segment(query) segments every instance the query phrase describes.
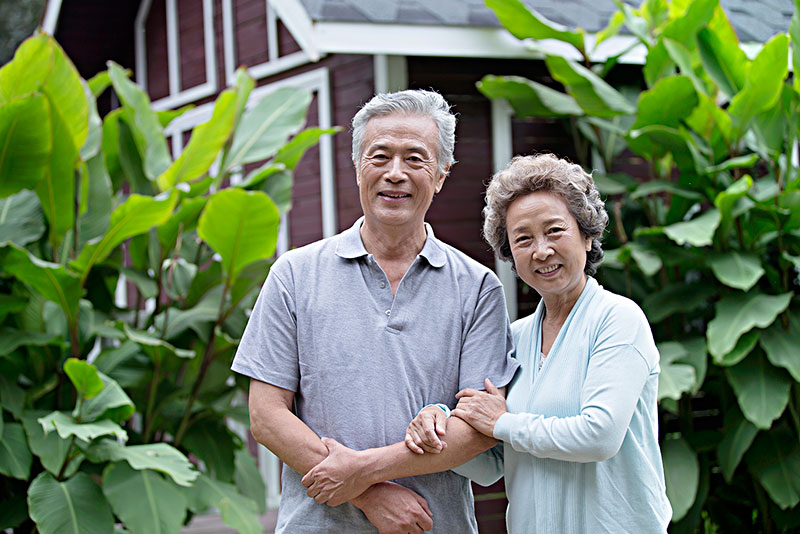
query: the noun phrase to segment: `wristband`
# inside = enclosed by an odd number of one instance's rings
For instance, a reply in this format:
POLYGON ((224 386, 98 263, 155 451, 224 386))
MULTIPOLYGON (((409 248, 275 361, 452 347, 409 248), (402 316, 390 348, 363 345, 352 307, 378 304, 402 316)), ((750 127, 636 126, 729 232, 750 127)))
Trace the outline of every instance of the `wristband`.
POLYGON ((423 409, 428 407, 430 406, 434 406, 439 407, 445 414, 445 418, 449 418, 451 414, 450 408, 446 405, 442 403, 436 403, 434 404, 430 404, 423 407, 423 409))

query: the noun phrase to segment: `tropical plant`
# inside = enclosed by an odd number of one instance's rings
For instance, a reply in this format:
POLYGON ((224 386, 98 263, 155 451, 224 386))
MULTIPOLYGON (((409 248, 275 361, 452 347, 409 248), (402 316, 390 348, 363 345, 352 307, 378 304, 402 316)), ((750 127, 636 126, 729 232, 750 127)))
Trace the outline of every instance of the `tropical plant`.
POLYGON ((130 532, 177 532, 192 514, 216 506, 225 522, 242 532, 261 532, 257 514, 265 508, 265 488, 244 441, 227 426, 229 420, 248 424, 247 409, 239 400, 248 383, 230 374, 229 365, 253 303, 275 251, 280 217, 290 208, 292 171, 307 148, 334 130, 302 129, 311 96, 306 90, 287 88, 275 91, 248 108, 253 79, 239 69, 234 86, 219 94, 209 121, 195 128, 181 155, 172 159, 163 128, 186 110, 155 112, 145 94, 116 63, 86 83, 52 37, 39 33, 22 43, 12 60, 0 69, 0 484, 0 528, 47 533, 113 532, 117 522, 130 532), (112 85, 121 105, 100 120, 95 98, 112 85), (237 186, 222 188, 246 172, 237 186))
POLYGON ((559 118, 575 140, 575 156, 594 176, 607 201, 611 230, 606 239, 606 258, 598 275, 605 286, 640 302, 650 321, 661 353, 660 399, 667 492, 673 507, 672 532, 794 532, 800 525, 800 361, 800 280, 800 182, 796 158, 800 80, 789 75, 790 52, 795 73, 800 66, 800 19, 796 11, 788 34, 776 34, 751 57, 746 54, 718 0, 644 0, 638 9, 617 0, 618 11, 596 36, 595 48, 626 27, 634 44, 602 63, 594 64, 584 30, 563 30, 515 0, 485 0, 503 24, 518 39, 555 39, 571 45, 581 61, 545 54, 543 60, 555 84, 547 85, 524 78, 485 76, 478 87, 487 97, 507 99, 518 117, 559 118), (619 57, 636 49, 645 51, 646 60, 641 67, 619 66, 619 57), (611 79, 628 80, 632 87, 611 84, 611 79))

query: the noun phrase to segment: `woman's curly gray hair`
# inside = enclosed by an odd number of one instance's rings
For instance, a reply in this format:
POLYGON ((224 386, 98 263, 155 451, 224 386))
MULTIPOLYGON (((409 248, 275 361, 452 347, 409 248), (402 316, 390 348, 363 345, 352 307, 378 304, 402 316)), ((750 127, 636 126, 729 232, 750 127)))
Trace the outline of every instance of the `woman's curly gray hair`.
POLYGON ((516 199, 527 194, 539 191, 549 192, 561 198, 577 222, 582 235, 592 239, 591 249, 588 253, 584 270, 586 274, 593 275, 603 257, 601 238, 609 219, 603 202, 591 176, 578 165, 559 158, 552 154, 542 154, 533 156, 516 156, 506 168, 493 176, 486 191, 486 205, 483 210, 484 220, 483 231, 484 237, 500 259, 514 263, 506 227, 507 208, 516 199))

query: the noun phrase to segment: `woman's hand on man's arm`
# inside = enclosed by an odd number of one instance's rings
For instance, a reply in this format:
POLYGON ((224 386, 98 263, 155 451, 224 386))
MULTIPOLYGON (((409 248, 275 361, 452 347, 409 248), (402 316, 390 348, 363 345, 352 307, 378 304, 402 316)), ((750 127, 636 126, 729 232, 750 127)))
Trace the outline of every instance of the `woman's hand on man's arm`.
POLYGON ((456 396, 460 401, 451 414, 465 421, 478 431, 489 437, 493 437, 494 426, 501 415, 507 412, 504 387, 499 389, 486 377, 485 382, 486 391, 481 391, 470 388, 460 391, 456 396))

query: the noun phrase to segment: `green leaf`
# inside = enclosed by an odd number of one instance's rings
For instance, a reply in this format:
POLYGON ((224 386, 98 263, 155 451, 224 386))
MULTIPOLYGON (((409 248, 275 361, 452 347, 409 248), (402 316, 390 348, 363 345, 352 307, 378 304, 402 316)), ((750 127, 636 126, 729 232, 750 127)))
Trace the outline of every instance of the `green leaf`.
POLYGON ((567 91, 587 114, 600 117, 611 117, 622 114, 633 114, 636 110, 625 97, 601 78, 588 69, 575 62, 562 57, 547 55, 545 61, 547 66, 553 78, 563 84, 567 91))
POLYGON ((184 522, 187 511, 186 499, 176 486, 164 480, 160 475, 148 470, 134 470, 125 463, 115 463, 108 466, 103 474, 103 491, 114 512, 122 521, 130 532, 136 534, 166 534, 179 532, 184 522))
POLYGON ((671 239, 679 245, 689 244, 696 247, 710 246, 713 242, 714 233, 720 223, 721 217, 720 212, 716 209, 710 209, 698 217, 689 221, 677 223, 664 227, 664 233, 671 239))
POLYGON ((708 164, 707 159, 703 157, 690 133, 683 127, 675 128, 654 124, 630 130, 627 137, 631 149, 638 153, 656 159, 661 158, 670 153, 679 169, 691 175, 697 173, 699 169, 705 169, 708 164))
POLYGON ((157 234, 162 247, 166 250, 173 250, 181 229, 184 232, 189 232, 195 228, 200 214, 205 206, 207 201, 206 197, 201 196, 194 198, 184 198, 177 212, 167 221, 158 227, 157 234))
POLYGON ((697 93, 689 77, 682 75, 676 75, 659 80, 652 89, 642 92, 639 98, 637 108, 637 117, 631 129, 639 129, 649 125, 656 125, 677 128, 682 120, 689 116, 698 103, 697 93))
POLYGON ((13 351, 22 346, 33 346, 60 345, 60 337, 54 334, 48 333, 16 330, 6 327, 0 328, 0 356, 12 353, 13 351))
POLYGON ((25 391, 16 384, 16 379, 13 381, 0 373, 0 398, 2 401, 2 408, 8 411, 17 418, 21 418, 23 408, 25 401, 25 391))
POLYGON ((48 415, 37 419, 46 433, 55 430, 62 439, 66 439, 73 436, 84 441, 89 442, 98 437, 111 435, 123 441, 127 441, 128 437, 127 432, 114 422, 109 420, 103 420, 91 423, 76 423, 72 417, 63 412, 55 411, 48 415))
POLYGON ((40 95, 32 95, 13 100, 0 106, 0 180, 0 198, 7 197, 23 189, 34 189, 43 178, 49 167, 49 158, 52 148, 52 138, 49 103, 46 98, 40 95))
POLYGON ((672 522, 677 521, 684 517, 691 507, 695 500, 699 483, 699 466, 696 454, 684 439, 665 439, 661 445, 667 494, 673 509, 672 522))
POLYGON ((718 457, 721 470, 726 481, 731 484, 734 472, 744 455, 750 447, 758 432, 757 428, 744 418, 740 418, 737 424, 728 432, 720 443, 718 449, 718 457))
MULTIPOLYGON (((10 313, 15 313, 24 310, 28 303, 27 299, 22 297, 0 293, 0 321, 10 313)), ((16 347, 9 349, 0 341, 0 355, 9 353, 15 349, 16 347)), ((3 336, 2 332, 0 329, 0 336, 3 336)))
MULTIPOLYGON (((62 438, 55 432, 45 433, 37 419, 46 413, 30 412, 25 412, 22 420, 25 432, 30 446, 31 452, 37 456, 46 470, 55 476, 58 476, 68 453, 76 451, 70 447, 71 440, 62 438)), ((83 454, 78 454, 70 462, 63 473, 64 478, 72 476, 77 470, 84 458, 83 454)))
POLYGON ((220 511, 221 518, 225 524, 244 534, 262 534, 263 528, 258 521, 258 507, 252 500, 238 493, 235 486, 214 480, 205 475, 200 475, 195 482, 194 486, 185 490, 189 507, 194 512, 200 512, 213 505, 220 511))
POLYGON ((146 93, 128 79, 124 69, 112 61, 108 61, 109 75, 117 95, 124 106, 123 116, 131 130, 137 149, 143 163, 145 175, 152 181, 161 174, 172 164, 163 130, 156 112, 151 108, 150 101, 146 93))
POLYGON ((98 373, 97 369, 91 364, 85 361, 74 358, 68 358, 64 365, 64 371, 70 379, 81 398, 88 399, 93 397, 102 391, 104 384, 98 373))
POLYGON ((696 382, 695 370, 693 366, 682 363, 674 363, 678 360, 688 355, 686 349, 678 342, 663 342, 658 344, 661 372, 658 383, 658 401, 666 398, 677 400, 686 392, 692 390, 696 382))
POLYGON ((166 277, 163 281, 164 286, 169 297, 175 300, 181 300, 187 293, 192 281, 196 274, 198 269, 196 265, 188 262, 183 258, 179 257, 177 259, 171 258, 166 258, 162 264, 162 271, 166 277))
MULTIPOLYGON (((705 170, 709 174, 728 171, 739 168, 749 168, 754 166, 759 161, 760 157, 758 154, 753 153, 728 159, 717 165, 710 166, 705 170)), ((752 178, 750 183, 752 186, 752 178)))
POLYGON ((80 280, 60 265, 43 261, 28 252, 13 245, 0 249, 0 262, 3 266, 3 270, 15 276, 45 298, 59 305, 70 320, 74 320, 77 316, 79 302, 82 292, 80 280))
POLYGON ((747 358, 737 365, 726 369, 728 379, 736 395, 740 408, 747 419, 760 429, 769 429, 773 421, 782 414, 789 400, 789 393, 792 382, 784 372, 774 367, 761 355, 757 353, 747 358))
POLYGON ((609 20, 607 26, 598 32, 597 33, 594 47, 596 48, 601 43, 606 40, 619 34, 619 32, 624 24, 625 18, 623 11, 616 11, 609 20))
POLYGON ((248 450, 246 448, 236 450, 235 455, 235 462, 234 479, 237 487, 242 495, 250 496, 258 506, 258 513, 263 515, 266 511, 266 486, 254 459, 248 450))
POLYGON ((87 455, 98 461, 126 461, 132 468, 137 470, 148 469, 159 471, 171 477, 176 484, 183 486, 189 486, 198 477, 199 473, 182 453, 167 443, 159 443, 143 445, 124 446, 113 440, 106 439, 95 444, 87 451, 87 455))
POLYGON ((113 379, 102 373, 98 373, 103 383, 104 387, 100 393, 87 401, 84 405, 83 410, 83 421, 88 422, 104 419, 113 421, 117 423, 121 423, 127 420, 133 415, 135 408, 133 402, 119 384, 113 379))
POLYGON ((515 37, 521 40, 530 38, 535 40, 548 39, 554 39, 573 45, 580 53, 585 51, 584 35, 582 31, 574 32, 565 29, 536 12, 527 8, 520 0, 485 0, 486 6, 493 10, 502 25, 515 37))
POLYGON ((716 32, 710 28, 704 28, 699 31, 697 37, 698 48, 705 71, 709 76, 730 99, 744 87, 748 69, 749 61, 741 48, 734 34, 732 39, 727 35, 716 32))
POLYGON ((554 117, 581 116, 585 113, 572 96, 525 78, 516 76, 502 76, 486 75, 476 84, 479 91, 490 99, 504 98, 511 106, 518 117, 554 117))
POLYGON ((236 96, 233 90, 229 89, 222 92, 216 100, 212 117, 209 121, 194 128, 189 141, 181 155, 157 179, 158 186, 163 191, 168 189, 179 183, 194 180, 206 174, 229 138, 234 124, 234 116, 236 109, 236 96))
POLYGON ((647 54, 644 66, 642 70, 647 86, 652 87, 661 79, 675 74, 675 64, 671 58, 664 44, 663 39, 659 39, 655 45, 650 47, 647 54))
MULTIPOLYGON (((146 332, 133 329, 123 322, 123 330, 127 338, 141 346, 148 355, 157 362, 167 356, 171 356, 183 359, 190 359, 195 357, 195 352, 191 350, 177 348, 162 339, 152 336, 146 332)), ((175 311, 184 311, 182 310, 172 310, 175 311)), ((173 316, 172 321, 176 320, 173 316)))
POLYGON ((37 91, 52 69, 52 51, 51 44, 46 35, 42 34, 37 34, 23 41, 15 52, 13 59, 0 68, 0 104, 4 104, 17 97, 37 91))
POLYGON ((37 240, 43 235, 45 228, 43 221, 43 215, 39 201, 34 192, 24 190, 4 199, 0 199, 0 246, 11 242, 20 247, 37 240))
POLYGON ((625 246, 631 253, 632 257, 641 271, 647 276, 652 276, 660 270, 663 264, 659 256, 653 251, 646 246, 636 242, 630 241, 625 246))
POLYGON ((596 186, 603 195, 610 195, 623 194, 636 187, 637 183, 636 179, 627 174, 621 173, 610 173, 606 174, 595 171, 592 176, 596 186))
POLYGON ((745 175, 722 191, 715 197, 714 203, 720 211, 723 221, 730 221, 733 217, 733 211, 738 202, 746 195, 753 185, 752 179, 749 175, 745 175))
POLYGON ((156 112, 158 117, 159 123, 162 127, 162 128, 166 128, 171 122, 185 113, 195 108, 195 106, 190 104, 182 107, 178 109, 172 109, 160 110, 156 112))
POLYGON ((312 98, 308 91, 295 88, 281 88, 267 95, 252 108, 245 112, 235 130, 232 147, 221 167, 220 176, 239 166, 254 162, 262 161, 274 156, 292 134, 296 133, 304 125, 307 108, 312 98))
POLYGON ((670 58, 677 64, 681 74, 689 78, 696 92, 699 94, 707 96, 708 92, 704 82, 695 72, 692 66, 692 56, 690 50, 681 42, 665 37, 663 40, 664 45, 669 54, 670 58))
POLYGON ((273 159, 273 163, 278 164, 283 164, 285 168, 294 170, 306 151, 317 144, 323 135, 333 135, 341 131, 342 127, 324 128, 313 127, 302 130, 296 135, 284 146, 279 150, 273 159))
POLYGON ((29 476, 32 462, 32 457, 28 443, 24 433, 22 424, 16 423, 4 423, 2 436, 0 436, 0 474, 22 480, 27 480, 29 476))
POLYGON ((28 489, 28 503, 30 514, 41 534, 107 534, 113 531, 114 521, 110 508, 101 490, 87 473, 79 473, 64 482, 59 482, 50 474, 45 472, 36 477, 28 489))
POLYGON ((788 72, 788 36, 780 32, 767 42, 752 63, 747 72, 747 79, 744 87, 732 100, 727 110, 733 120, 735 128, 741 135, 747 128, 751 120, 758 114, 774 106, 780 96, 783 84, 788 72))
MULTIPOLYGON (((12 529, 22 524, 28 517, 28 509, 26 495, 18 493, 10 497, 3 500, 0 506, 0 529, 12 529)), ((5 530, 7 533, 9 530, 5 530)))
POLYGON ((692 200, 702 200, 705 198, 701 193, 683 188, 671 182, 656 180, 652 180, 638 185, 629 198, 636 199, 655 194, 668 193, 692 200))
MULTIPOLYGON (((59 243, 62 235, 73 227, 75 220, 75 170, 78 158, 78 145, 75 145, 67 124, 59 113, 51 112, 51 131, 52 147, 47 169, 35 189, 41 203, 43 211, 50 224, 51 242, 59 243)), ((51 100, 51 110, 53 105, 51 100)))
POLYGON ((706 376, 708 364, 708 354, 705 339, 700 337, 683 340, 682 344, 686 351, 686 355, 678 359, 675 363, 684 363, 693 367, 695 371, 695 384, 691 391, 694 395, 698 392, 703 384, 706 376))
POLYGON ((714 356, 713 359, 716 364, 722 366, 732 366, 737 364, 749 355, 758 341, 760 336, 760 331, 755 329, 746 333, 739 338, 734 348, 729 352, 721 357, 714 356))
POLYGON ((158 294, 158 287, 157 283, 144 273, 134 269, 124 267, 120 269, 120 273, 125 276, 126 279, 134 283, 144 299, 153 298, 158 294))
POLYGON ((800 449, 798 445, 796 435, 785 429, 780 429, 759 434, 747 453, 746 460, 750 468, 773 501, 783 509, 794 507, 800 500, 800 449))
POLYGON ((89 241, 100 237, 107 231, 110 220, 110 214, 113 208, 113 194, 111 182, 105 166, 102 154, 99 154, 87 161, 86 170, 86 187, 84 192, 86 200, 85 211, 79 216, 79 242, 76 248, 81 248, 89 241))
POLYGON ((89 117, 89 106, 80 75, 55 40, 49 35, 38 33, 21 44, 16 53, 13 60, 0 69, 0 103, 4 103, 17 97, 40 90, 50 101, 54 115, 58 115, 65 125, 71 144, 75 147, 82 146, 87 137, 89 117))
POLYGON ((732 350, 740 336, 754 327, 765 328, 773 322, 779 313, 786 309, 792 297, 792 292, 775 296, 763 294, 757 291, 752 291, 747 293, 734 293, 723 298, 716 305, 716 317, 709 322, 707 329, 707 336, 709 351, 715 358, 720 358, 732 350))
POLYGON ((193 307, 185 310, 179 309, 170 309, 168 318, 164 312, 155 317, 155 327, 160 331, 164 331, 164 338, 168 340, 173 339, 186 330, 191 328, 202 341, 206 342, 209 338, 212 322, 216 321, 220 313, 220 303, 222 286, 216 286, 211 290, 193 307), (164 329, 164 319, 168 319, 166 331, 164 329))
POLYGON ((266 194, 258 192, 247 192, 240 189, 229 188, 218 192, 209 199, 198 225, 198 235, 221 256, 224 268, 231 280, 235 279, 241 269, 250 263, 268 258, 274 254, 277 241, 277 233, 280 221, 280 217, 277 207, 266 194))
POLYGON ((708 24, 714 14, 715 10, 719 4, 719 0, 694 0, 691 2, 687 2, 687 7, 685 12, 680 16, 672 18, 663 30, 664 36, 682 43, 694 43, 697 32, 708 24))
POLYGON ((178 193, 174 191, 166 198, 155 198, 137 195, 131 195, 111 213, 109 228, 101 240, 86 245, 77 259, 70 263, 71 267, 80 273, 84 280, 92 266, 106 258, 116 246, 131 237, 145 232, 151 228, 165 223, 171 215, 178 198, 178 193))
POLYGON ((762 332, 759 341, 769 360, 773 365, 785 368, 796 381, 800 382, 800 358, 798 358, 798 347, 800 347, 800 321, 795 314, 790 314, 789 323, 789 329, 784 329, 780 321, 775 321, 769 328, 762 332))
POLYGON ((192 425, 186 433, 182 445, 190 452, 205 463, 209 473, 217 480, 228 482, 233 481, 234 467, 234 453, 239 446, 231 432, 220 422, 203 421, 199 424, 192 425))
POLYGON ((718 280, 728 286, 745 291, 749 291, 763 275, 765 272, 761 265, 761 261, 758 256, 751 254, 744 254, 736 251, 732 251, 721 255, 710 257, 707 261, 718 280))
POLYGON ((111 85, 111 80, 108 71, 102 71, 97 74, 88 80, 87 79, 87 83, 94 97, 97 98, 111 85))

